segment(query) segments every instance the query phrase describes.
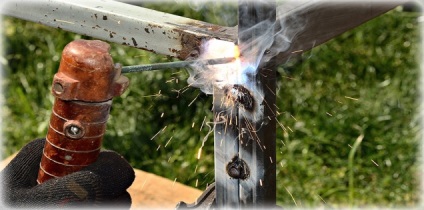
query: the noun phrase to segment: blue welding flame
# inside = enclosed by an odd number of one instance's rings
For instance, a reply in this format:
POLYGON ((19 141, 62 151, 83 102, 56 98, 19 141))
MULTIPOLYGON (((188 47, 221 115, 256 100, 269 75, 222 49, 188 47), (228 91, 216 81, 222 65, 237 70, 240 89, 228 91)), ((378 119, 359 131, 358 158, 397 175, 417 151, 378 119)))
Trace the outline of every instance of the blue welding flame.
POLYGON ((257 71, 257 66, 249 63, 250 64, 245 65, 241 65, 241 70, 242 74, 239 75, 239 81, 234 84, 245 84, 252 80, 252 78, 256 75, 257 71))
MULTIPOLYGON (((229 84, 244 84, 254 87, 255 78, 261 65, 266 63, 272 58, 282 52, 288 50, 294 37, 303 30, 304 22, 294 17, 287 17, 281 18, 276 22, 265 20, 239 33, 244 42, 240 42, 239 50, 242 54, 237 62, 207 66, 195 63, 188 71, 191 74, 187 81, 191 87, 197 87, 207 94, 213 94, 214 87, 221 88, 229 84), (255 36, 250 36, 253 32, 255 36)), ((194 54, 201 54, 196 59, 200 60, 217 58, 234 57, 234 50, 235 44, 231 42, 213 39, 203 41, 199 52, 194 54)))

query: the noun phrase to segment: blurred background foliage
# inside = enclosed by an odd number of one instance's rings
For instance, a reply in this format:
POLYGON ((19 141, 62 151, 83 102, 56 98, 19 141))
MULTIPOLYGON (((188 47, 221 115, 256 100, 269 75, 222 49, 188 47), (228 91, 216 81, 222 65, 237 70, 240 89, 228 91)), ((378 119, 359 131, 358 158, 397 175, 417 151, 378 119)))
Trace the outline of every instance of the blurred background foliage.
MULTIPOLYGON (((415 206, 419 199, 419 140, 421 136, 418 117, 419 97, 418 79, 420 75, 418 59, 420 55, 419 12, 406 12, 400 7, 303 54, 300 58, 294 59, 278 68, 278 120, 286 129, 277 126, 277 189, 278 204, 286 206, 335 206, 342 205, 415 206), (358 147, 353 147, 356 140, 358 147)), ((121 153, 135 167, 201 189, 214 181, 213 158, 213 135, 207 136, 212 119, 212 98, 193 88, 187 88, 188 73, 184 69, 130 74, 131 86, 122 97, 115 98, 103 146, 121 153), (206 139, 201 158, 197 159, 197 152, 206 139)), ((3 34, 2 82, 6 104, 1 109, 4 136, 0 153, 5 157, 15 153, 32 139, 46 135, 53 99, 50 93, 52 77, 58 68, 62 50, 66 44, 75 39, 90 38, 37 24, 8 17, 2 19, 3 34)), ((159 4, 149 3, 142 6, 208 22, 232 26, 236 24, 236 9, 233 3, 179 4, 169 2, 159 4)), ((170 58, 112 43, 111 53, 116 62, 126 65, 173 61, 170 58)))

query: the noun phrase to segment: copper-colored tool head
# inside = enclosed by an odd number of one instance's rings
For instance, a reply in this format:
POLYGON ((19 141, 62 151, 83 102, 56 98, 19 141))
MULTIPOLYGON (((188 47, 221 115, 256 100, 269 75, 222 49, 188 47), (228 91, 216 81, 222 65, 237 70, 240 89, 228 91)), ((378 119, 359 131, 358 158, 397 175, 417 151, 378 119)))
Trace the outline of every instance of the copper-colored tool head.
POLYGON ((58 72, 54 78, 52 91, 53 95, 64 100, 80 100, 90 102, 97 102, 109 100, 115 96, 121 95, 128 86, 129 82, 128 78, 121 75, 121 65, 114 65, 113 60, 109 53, 110 46, 106 43, 98 40, 77 40, 68 44, 64 49, 62 53, 61 63, 58 72))
POLYGON ((75 172, 92 163, 97 159, 101 147, 103 136, 105 132, 113 97, 121 95, 129 85, 129 79, 121 75, 121 66, 114 64, 109 52, 110 47, 107 43, 96 40, 77 40, 68 44, 63 51, 59 69, 53 80, 52 93, 55 97, 55 102, 53 108, 46 140, 37 181, 41 183, 55 177, 60 177, 75 172))

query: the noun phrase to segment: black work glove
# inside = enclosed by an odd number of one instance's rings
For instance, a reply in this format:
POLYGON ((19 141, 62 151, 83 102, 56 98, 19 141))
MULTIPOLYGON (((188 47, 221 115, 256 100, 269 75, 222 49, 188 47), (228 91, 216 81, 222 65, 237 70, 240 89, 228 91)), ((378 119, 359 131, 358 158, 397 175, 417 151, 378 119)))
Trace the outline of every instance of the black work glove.
POLYGON ((6 167, 1 173, 3 193, 2 194, 3 203, 11 207, 65 207, 69 206, 73 207, 78 206, 87 207, 118 207, 129 208, 131 204, 131 198, 126 189, 131 185, 134 180, 134 170, 123 157, 112 151, 102 151, 98 157, 97 161, 79 171, 60 178, 51 179, 41 184, 37 184, 37 177, 43 149, 45 143, 45 139, 36 139, 26 145, 6 167))

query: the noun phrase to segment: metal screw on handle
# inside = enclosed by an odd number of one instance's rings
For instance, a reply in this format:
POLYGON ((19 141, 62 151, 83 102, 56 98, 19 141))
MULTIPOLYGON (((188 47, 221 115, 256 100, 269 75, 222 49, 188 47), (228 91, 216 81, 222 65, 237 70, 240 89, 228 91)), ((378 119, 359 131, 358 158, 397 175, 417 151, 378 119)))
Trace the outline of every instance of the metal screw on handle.
POLYGON ((83 137, 84 135, 84 130, 81 124, 77 121, 68 121, 64 126, 65 136, 70 138, 73 139, 79 139, 83 137))

